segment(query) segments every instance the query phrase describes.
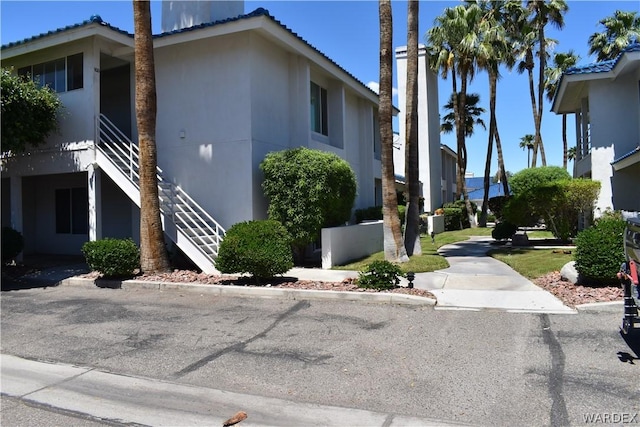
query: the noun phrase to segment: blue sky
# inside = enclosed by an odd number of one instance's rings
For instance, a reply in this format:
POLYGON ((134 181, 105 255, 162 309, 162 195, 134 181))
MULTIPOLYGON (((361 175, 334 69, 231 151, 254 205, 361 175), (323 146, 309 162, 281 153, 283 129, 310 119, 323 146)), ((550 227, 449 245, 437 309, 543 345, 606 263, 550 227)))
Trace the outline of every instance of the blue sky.
MULTIPOLYGON (((245 3, 245 13, 260 7, 267 8, 273 16, 366 84, 379 81, 379 36, 378 5, 376 1, 247 1, 245 3)), ((94 14, 98 14, 107 22, 131 33, 133 26, 131 1, 13 1, 1 0, 0 5, 1 43, 5 44, 55 29, 84 21, 94 14)), ((527 167, 527 153, 519 148, 520 137, 528 133, 534 134, 533 118, 531 110, 527 76, 504 70, 498 88, 497 111, 499 129, 504 150, 506 169, 515 172, 527 167)), ((589 57, 587 39, 593 33, 600 30, 598 21, 619 9, 640 12, 640 4, 637 0, 623 1, 588 1, 568 0, 569 11, 565 17, 565 28, 560 31, 551 28, 547 35, 559 41, 556 50, 565 52, 572 49, 581 57, 580 64, 594 62, 595 58, 589 57)), ((562 164, 561 119, 550 111, 550 104, 545 100, 542 133, 549 164, 558 165, 562 164)), ((467 142, 469 155, 468 170, 478 176, 483 175, 488 134, 479 127, 477 131, 467 142)), ((458 1, 424 1, 420 2, 420 29, 421 39, 436 19, 446 7, 454 6, 458 1)), ((393 0, 394 46, 406 45, 406 20, 407 2, 393 0)), ((479 73, 471 84, 470 91, 480 93, 482 106, 488 110, 488 86, 486 73, 479 73)), ((152 13, 154 33, 160 32, 161 1, 152 1, 152 13)), ((439 91, 441 107, 451 94, 451 81, 440 79, 439 91)), ((442 142, 455 149, 454 135, 441 135, 442 142)), ((574 141, 573 120, 570 116, 568 124, 570 145, 574 141)), ((494 159, 492 173, 498 168, 494 159)), ((488 125, 488 112, 484 118, 488 125)))

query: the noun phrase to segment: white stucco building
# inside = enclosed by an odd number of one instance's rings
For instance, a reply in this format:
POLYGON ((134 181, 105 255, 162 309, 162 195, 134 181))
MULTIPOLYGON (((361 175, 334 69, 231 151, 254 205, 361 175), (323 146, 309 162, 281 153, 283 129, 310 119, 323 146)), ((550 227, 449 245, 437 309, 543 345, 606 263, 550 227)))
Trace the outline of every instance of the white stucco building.
MULTIPOLYGON (((349 162, 357 175, 358 194, 354 209, 374 206, 380 186, 380 169, 377 118, 378 96, 341 67, 260 8, 245 15, 243 2, 202 1, 198 2, 166 2, 163 6, 163 33, 154 36, 158 112, 156 141, 165 232, 202 270, 209 271, 222 233, 236 222, 266 218, 267 203, 262 192, 259 165, 268 152, 301 146, 333 152, 349 162)), ((85 240, 107 237, 139 239, 139 195, 137 191, 137 165, 133 36, 104 22, 98 15, 90 20, 2 46, 2 67, 13 67, 18 73, 41 77, 56 90, 65 108, 58 134, 52 135, 43 148, 2 160, 2 225, 10 225, 24 234, 26 253, 78 254, 85 240)))
MULTIPOLYGON (((438 79, 436 74, 429 68, 426 47, 420 44, 418 52, 418 133, 419 179, 421 183, 421 195, 424 199, 424 211, 431 212, 439 208, 445 203, 454 201, 454 197, 456 185, 456 175, 455 170, 457 162, 455 152, 451 157, 452 149, 440 144, 440 125, 438 87, 438 79)), ((407 51, 406 45, 395 49, 397 69, 398 95, 398 106, 401 111, 399 115, 399 132, 397 140, 393 143, 398 147, 394 152, 394 164, 396 174, 405 176, 405 144, 406 128, 405 117, 406 99, 407 51)))
POLYGON ((587 177, 601 182, 601 189, 594 214, 597 218, 606 208, 617 210, 636 212, 640 212, 640 44, 635 43, 627 47, 616 59, 570 68, 563 75, 553 102, 552 110, 558 114, 574 114, 576 130, 576 157, 573 177, 587 177))

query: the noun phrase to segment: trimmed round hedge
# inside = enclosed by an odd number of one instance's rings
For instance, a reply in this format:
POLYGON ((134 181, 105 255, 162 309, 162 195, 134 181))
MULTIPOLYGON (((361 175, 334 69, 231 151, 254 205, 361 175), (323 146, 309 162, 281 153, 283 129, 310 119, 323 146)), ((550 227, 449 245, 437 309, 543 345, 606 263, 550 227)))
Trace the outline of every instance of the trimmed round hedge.
POLYGON ((576 269, 586 283, 596 285, 607 285, 617 283, 616 273, 619 271, 621 263, 625 261, 623 235, 625 228, 625 221, 619 218, 603 217, 593 226, 578 233, 575 242, 576 246, 575 257, 576 269))
POLYGON ((99 240, 86 242, 81 249, 88 265, 93 270, 102 273, 105 278, 118 278, 131 277, 140 266, 140 252, 138 246, 130 239, 120 239, 107 238, 99 240))
POLYGON ((273 220, 254 220, 235 224, 227 232, 221 244, 215 266, 220 272, 228 274, 237 273, 248 273, 255 277, 257 281, 270 278, 278 274, 283 274, 293 267, 293 257, 291 247, 291 237, 285 228, 280 222, 273 220))

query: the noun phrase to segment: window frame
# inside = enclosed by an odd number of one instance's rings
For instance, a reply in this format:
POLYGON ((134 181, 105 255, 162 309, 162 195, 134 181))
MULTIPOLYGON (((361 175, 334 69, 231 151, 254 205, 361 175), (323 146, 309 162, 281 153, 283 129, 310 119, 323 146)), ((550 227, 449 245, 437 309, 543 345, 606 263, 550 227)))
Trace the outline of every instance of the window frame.
POLYGON ((19 76, 31 79, 40 87, 48 86, 57 93, 67 92, 83 88, 83 79, 84 75, 83 68, 84 61, 83 52, 52 60, 26 66, 19 68, 17 72, 19 76))
POLYGON ((328 137, 329 135, 329 125, 328 102, 328 90, 321 85, 313 81, 310 81, 310 112, 311 130, 316 133, 328 137))

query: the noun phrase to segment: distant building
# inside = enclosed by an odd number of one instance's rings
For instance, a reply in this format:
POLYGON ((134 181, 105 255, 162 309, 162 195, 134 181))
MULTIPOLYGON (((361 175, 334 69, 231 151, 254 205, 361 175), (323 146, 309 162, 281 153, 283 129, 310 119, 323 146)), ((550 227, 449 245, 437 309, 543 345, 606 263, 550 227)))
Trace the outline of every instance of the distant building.
MULTIPOLYGON (((422 185, 422 196, 424 200, 424 210, 428 212, 433 211, 452 199, 452 195, 455 191, 455 167, 450 164, 452 158, 456 158, 455 151, 451 157, 452 150, 440 144, 440 134, 438 84, 437 75, 429 69, 426 47, 420 44, 418 55, 418 135, 419 157, 419 179, 422 185)), ((396 55, 398 90, 399 125, 398 150, 394 150, 394 162, 396 174, 405 175, 405 160, 404 156, 405 134, 406 83, 407 55, 406 46, 396 48, 396 55)))

